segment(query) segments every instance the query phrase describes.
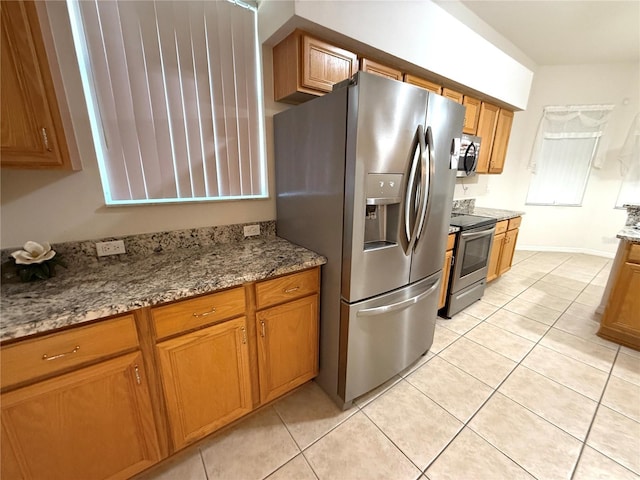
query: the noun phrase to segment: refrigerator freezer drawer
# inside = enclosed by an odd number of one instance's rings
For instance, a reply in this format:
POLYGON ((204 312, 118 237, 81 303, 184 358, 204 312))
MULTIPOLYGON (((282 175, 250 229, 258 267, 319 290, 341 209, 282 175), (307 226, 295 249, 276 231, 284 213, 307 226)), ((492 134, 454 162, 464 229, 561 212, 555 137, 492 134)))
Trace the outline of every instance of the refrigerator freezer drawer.
POLYGON ((427 352, 433 341, 441 272, 401 289, 361 302, 350 304, 343 302, 341 312, 341 335, 347 336, 347 342, 341 341, 341 372, 339 384, 339 394, 347 405, 355 398, 375 388, 406 368, 427 352))

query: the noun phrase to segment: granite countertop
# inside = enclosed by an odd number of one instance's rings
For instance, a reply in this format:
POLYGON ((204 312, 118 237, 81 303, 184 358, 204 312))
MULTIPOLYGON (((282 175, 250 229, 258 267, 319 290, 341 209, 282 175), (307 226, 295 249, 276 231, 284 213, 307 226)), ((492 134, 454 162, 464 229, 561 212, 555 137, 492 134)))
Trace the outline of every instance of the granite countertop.
POLYGON ((459 227, 453 226, 449 226, 449 230, 448 233, 451 234, 458 232, 460 229, 459 227))
POLYGON ((3 283, 0 299, 0 341, 22 337, 167 302, 297 271, 326 263, 325 257, 274 236, 231 243, 223 243, 197 248, 188 248, 142 256, 129 256, 126 260, 57 269, 57 276, 48 280, 28 283, 3 283))
POLYGON ((622 239, 628 241, 632 243, 640 243, 640 229, 631 226, 627 226, 620 230, 617 234, 617 238, 622 239))
POLYGON ((472 215, 476 215, 489 217, 496 218, 497 222, 501 221, 506 220, 524 215, 525 212, 519 211, 515 211, 482 207, 477 207, 476 205, 470 213, 472 215))

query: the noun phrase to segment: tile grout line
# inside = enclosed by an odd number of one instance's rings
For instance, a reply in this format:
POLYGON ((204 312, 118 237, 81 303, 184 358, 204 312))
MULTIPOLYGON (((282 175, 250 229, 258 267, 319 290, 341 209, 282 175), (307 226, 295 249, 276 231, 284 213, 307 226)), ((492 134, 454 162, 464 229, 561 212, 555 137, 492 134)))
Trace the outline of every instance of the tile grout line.
POLYGON ((209 480, 209 477, 206 464, 203 456, 202 451, 200 447, 197 448, 197 449, 203 468, 205 475, 205 479, 208 480, 209 480))
MULTIPOLYGON (((531 352, 535 347, 539 345, 540 342, 558 320, 557 318, 554 322, 540 338, 534 344, 522 358, 520 361, 518 361, 514 367, 501 382, 497 385, 493 391, 489 396, 471 416, 466 422, 463 422, 463 428, 456 433, 453 438, 449 441, 445 447, 427 466, 423 472, 426 476, 426 472, 430 466, 434 464, 437 460, 446 450, 451 444, 459 435, 463 431, 465 427, 467 427, 479 436, 490 445, 521 468, 528 473, 532 475, 529 471, 513 459, 499 448, 491 443, 491 442, 479 433, 474 430, 469 425, 479 412, 484 408, 491 398, 493 398, 496 393, 504 394, 497 391, 507 380, 513 373, 522 363, 524 360, 531 352)), ((503 309, 504 306, 498 308, 498 310, 480 322, 458 338, 456 341, 460 338, 464 336, 475 328, 482 323, 484 323, 486 320, 497 312, 503 309)), ((585 435, 585 441, 580 443, 582 444, 581 449, 576 459, 576 463, 573 470, 574 471, 581 457, 584 446, 586 443, 586 439, 588 438, 588 434, 590 430, 590 427, 588 432, 586 437, 585 435)), ((564 430, 547 420, 525 407, 521 405, 521 406, 535 415, 539 418, 556 428, 564 432, 564 430)), ((548 273, 547 273, 537 281, 532 284, 532 286, 560 266, 570 260, 570 257, 553 269, 548 273)), ((571 303, 562 311, 561 315, 564 314, 569 307, 575 301, 571 301, 571 303)), ((495 352, 495 351, 483 345, 480 345, 491 351, 500 355, 499 352, 495 352)), ((601 394, 601 399, 604 394, 606 387, 606 383, 601 394)), ((519 405, 519 403, 507 396, 510 400, 519 405)), ((518 297, 522 292, 520 294, 513 296, 512 300, 518 297)), ((615 362, 615 358, 611 366, 611 372, 615 362)), ((467 372, 465 372, 478 380, 482 381, 474 376, 467 372)), ((446 350, 447 347, 437 354, 435 355, 438 356, 442 351, 446 350)), ((595 410, 597 411, 599 407, 599 403, 595 410)), ((595 419, 595 412, 592 421, 595 419)), ((466 340, 473 341, 472 339, 468 339, 466 340)), ((443 361, 447 359, 442 358, 443 361)), ((570 435, 567 431, 566 434, 570 435)), ((576 438, 573 435, 572 438, 576 438)), ((499 329, 500 327, 495 326, 499 329)), ((507 331, 509 333, 513 333, 508 331, 507 331)), ((523 336, 519 338, 524 338, 523 336)), ((582 289, 586 288, 586 286, 582 289)), ((456 342, 452 342, 452 344, 454 343, 456 342)), ((508 359, 512 361, 514 360, 508 359)), ((527 367, 523 365, 523 367, 527 367)), ((616 356, 617 359, 617 353, 616 356)), ((526 287, 529 288, 531 287, 526 287)), ((537 322, 540 323, 542 322, 537 322)), ((476 343, 478 342, 473 342, 476 343)), ((509 357, 504 357, 507 358, 509 357)), ((608 384, 608 379, 607 382, 608 384)))

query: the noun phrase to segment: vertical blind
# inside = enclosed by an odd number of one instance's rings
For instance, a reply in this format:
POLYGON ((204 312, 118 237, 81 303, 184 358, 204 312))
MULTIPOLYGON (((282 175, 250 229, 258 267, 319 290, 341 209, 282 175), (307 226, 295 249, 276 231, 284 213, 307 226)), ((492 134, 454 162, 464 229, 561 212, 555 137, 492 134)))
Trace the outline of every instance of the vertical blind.
POLYGON ((584 106, 553 106, 545 107, 534 144, 529 167, 534 172, 529 187, 526 203, 532 205, 556 205, 577 206, 581 205, 589 175, 604 130, 608 121, 613 105, 586 105, 584 106))
POLYGON ((266 197, 266 186, 261 80, 255 9, 227 1, 135 1, 67 0, 90 116, 107 204, 147 203, 266 197))

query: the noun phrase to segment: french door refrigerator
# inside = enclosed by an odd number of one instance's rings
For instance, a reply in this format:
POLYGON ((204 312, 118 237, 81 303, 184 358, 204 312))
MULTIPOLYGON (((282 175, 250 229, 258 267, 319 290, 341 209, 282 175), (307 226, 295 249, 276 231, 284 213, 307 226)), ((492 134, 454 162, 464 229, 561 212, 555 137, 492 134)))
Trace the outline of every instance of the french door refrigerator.
POLYGON ((359 71, 353 78, 336 86, 333 92, 274 115, 278 236, 324 255, 329 260, 322 270, 320 337, 320 370, 316 382, 343 408, 347 408, 355 398, 375 388, 407 367, 428 351, 433 341, 443 262, 457 168, 457 158, 465 111, 461 105, 415 86, 359 71))

